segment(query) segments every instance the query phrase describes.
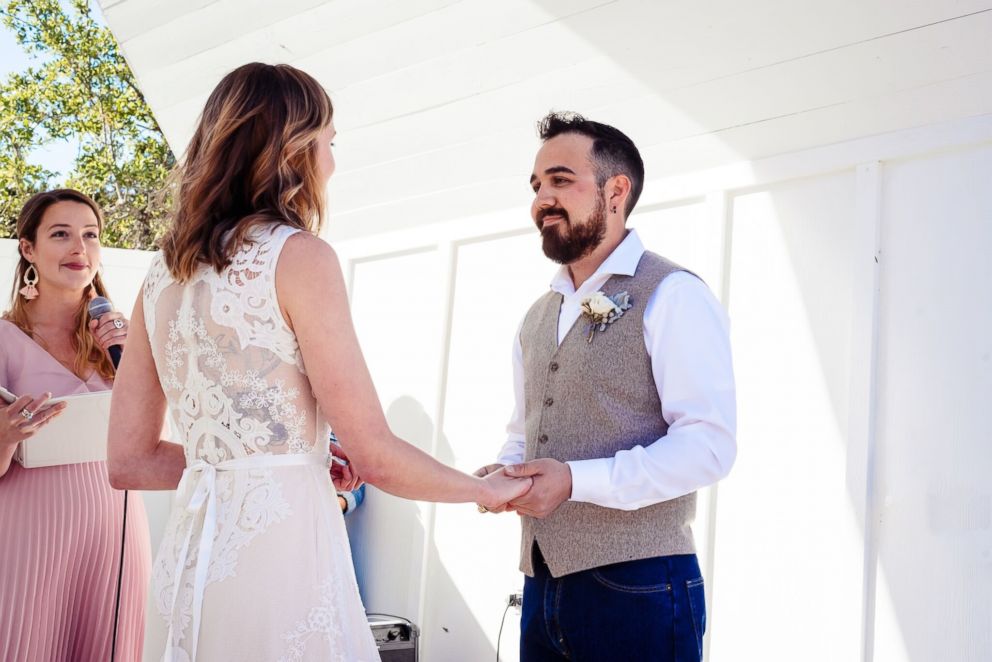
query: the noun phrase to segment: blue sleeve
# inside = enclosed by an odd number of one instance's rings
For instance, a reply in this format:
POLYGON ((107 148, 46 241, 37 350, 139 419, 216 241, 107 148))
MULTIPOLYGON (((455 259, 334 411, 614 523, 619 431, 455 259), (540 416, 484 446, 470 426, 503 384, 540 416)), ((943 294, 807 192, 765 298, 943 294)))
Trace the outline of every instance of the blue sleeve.
POLYGON ((344 513, 346 515, 351 513, 360 506, 364 499, 365 491, 365 486, 364 484, 355 490, 348 492, 338 492, 338 495, 344 499, 346 503, 346 507, 344 513))

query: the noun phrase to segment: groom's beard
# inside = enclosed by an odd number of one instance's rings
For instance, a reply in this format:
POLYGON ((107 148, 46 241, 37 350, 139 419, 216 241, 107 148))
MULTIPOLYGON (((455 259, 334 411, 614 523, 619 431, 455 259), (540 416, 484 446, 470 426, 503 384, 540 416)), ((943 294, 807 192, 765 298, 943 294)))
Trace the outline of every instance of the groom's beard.
POLYGON ((540 210, 537 223, 542 235, 542 249, 546 256, 553 261, 560 264, 570 264, 592 253, 606 236, 605 196, 600 194, 595 208, 584 224, 578 225, 572 224, 565 210, 559 207, 540 210), (549 215, 559 215, 563 220, 553 226, 543 229, 543 218, 549 215))

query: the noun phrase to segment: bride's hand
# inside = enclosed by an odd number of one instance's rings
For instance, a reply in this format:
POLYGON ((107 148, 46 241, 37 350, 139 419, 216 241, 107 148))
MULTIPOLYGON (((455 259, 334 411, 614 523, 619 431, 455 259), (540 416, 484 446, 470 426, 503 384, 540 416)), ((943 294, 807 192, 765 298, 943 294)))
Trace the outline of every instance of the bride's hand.
POLYGON ((483 480, 487 485, 489 493, 485 501, 480 502, 488 511, 502 512, 508 503, 518 498, 527 492, 533 484, 533 480, 529 477, 521 478, 513 478, 505 474, 505 470, 500 469, 487 474, 483 480))
MULTIPOLYGON (((496 471, 501 471, 505 464, 493 463, 480 468, 472 474, 480 478, 484 478, 496 471)), ((508 508, 508 504, 504 504, 493 508, 486 507, 485 512, 496 514, 505 512, 508 508)), ((482 507, 480 503, 480 511, 482 507)))

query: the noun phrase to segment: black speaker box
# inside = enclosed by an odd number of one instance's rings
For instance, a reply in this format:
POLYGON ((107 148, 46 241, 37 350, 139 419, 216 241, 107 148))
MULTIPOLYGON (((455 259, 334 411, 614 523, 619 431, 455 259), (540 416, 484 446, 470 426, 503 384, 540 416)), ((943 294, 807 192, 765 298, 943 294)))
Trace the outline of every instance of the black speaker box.
POLYGON ((389 616, 369 615, 368 618, 382 662, 418 662, 418 647, 419 631, 416 625, 404 619, 389 616))

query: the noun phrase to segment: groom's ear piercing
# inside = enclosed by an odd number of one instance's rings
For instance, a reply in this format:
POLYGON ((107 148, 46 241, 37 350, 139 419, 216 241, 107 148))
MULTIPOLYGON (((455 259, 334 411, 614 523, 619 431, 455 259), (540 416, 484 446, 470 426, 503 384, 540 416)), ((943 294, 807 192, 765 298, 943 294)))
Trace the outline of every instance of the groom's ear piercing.
POLYGON ((611 211, 612 213, 616 213, 617 209, 616 206, 612 206, 611 211))

